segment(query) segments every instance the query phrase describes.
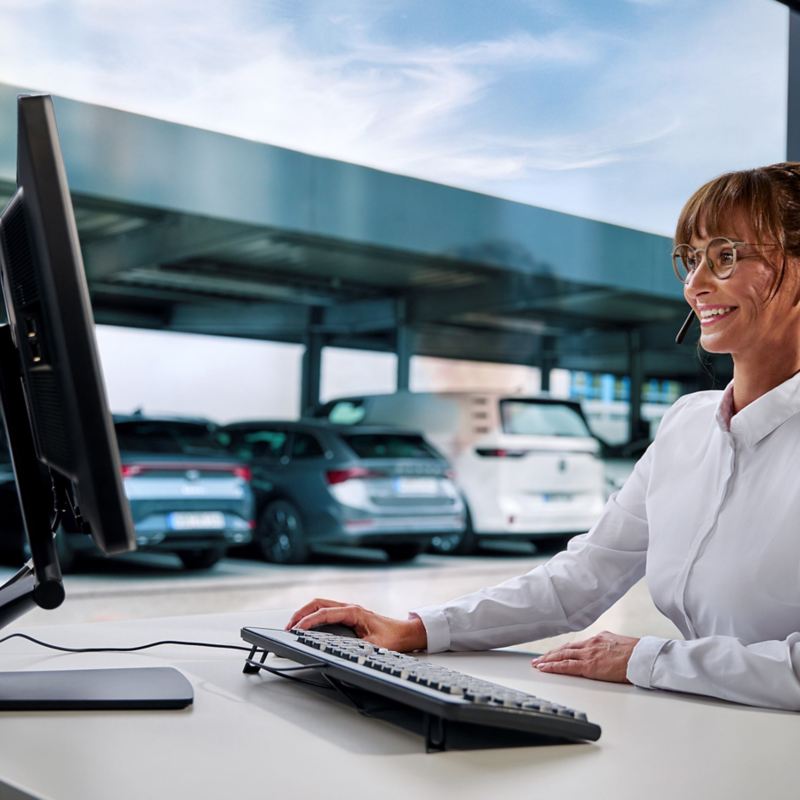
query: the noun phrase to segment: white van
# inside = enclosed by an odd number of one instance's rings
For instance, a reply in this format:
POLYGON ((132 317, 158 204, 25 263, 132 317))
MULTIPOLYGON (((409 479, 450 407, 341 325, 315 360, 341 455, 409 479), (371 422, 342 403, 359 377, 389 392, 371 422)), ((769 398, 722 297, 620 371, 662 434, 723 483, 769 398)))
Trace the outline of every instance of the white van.
POLYGON ((550 398, 485 392, 417 393, 403 391, 392 394, 340 398, 321 405, 315 415, 340 424, 371 424, 392 425, 420 432, 449 459, 468 506, 470 527, 463 540, 440 539, 439 551, 470 552, 480 538, 525 538, 533 541, 546 537, 564 537, 588 530, 600 516, 605 500, 605 478, 597 440, 591 435, 578 403, 550 398))

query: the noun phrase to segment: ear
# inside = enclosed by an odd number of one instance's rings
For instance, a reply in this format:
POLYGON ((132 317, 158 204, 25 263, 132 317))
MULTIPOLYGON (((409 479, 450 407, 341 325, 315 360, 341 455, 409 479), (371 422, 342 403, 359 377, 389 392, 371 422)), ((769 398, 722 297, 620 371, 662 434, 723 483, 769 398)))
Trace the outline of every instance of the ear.
POLYGON ((800 258, 786 256, 784 264, 784 275, 783 280, 791 285, 792 297, 792 304, 794 308, 800 305, 800 258))

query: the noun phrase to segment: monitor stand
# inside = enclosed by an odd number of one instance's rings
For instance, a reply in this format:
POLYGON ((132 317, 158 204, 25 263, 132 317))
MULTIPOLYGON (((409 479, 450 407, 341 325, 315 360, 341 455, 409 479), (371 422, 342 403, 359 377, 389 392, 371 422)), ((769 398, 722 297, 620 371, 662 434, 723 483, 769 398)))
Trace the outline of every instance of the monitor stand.
MULTIPOLYGON (((51 508, 58 519, 62 502, 57 481, 51 480, 36 458, 36 449, 22 389, 18 356, 9 326, 0 324, 0 403, 17 486, 23 520, 32 555, 32 559, 0 587, 0 628, 5 626, 35 607, 54 609, 64 600, 63 582, 55 549, 51 508)), ((180 672, 170 667, 119 668, 118 669, 0 672, 0 710, 176 709, 191 705, 193 698, 192 686, 180 672)))
POLYGON ((0 711, 30 711, 148 709, 182 709, 193 703, 193 690, 189 681, 177 670, 171 667, 146 667, 78 670, 32 670, 13 672, 0 672, 0 711))

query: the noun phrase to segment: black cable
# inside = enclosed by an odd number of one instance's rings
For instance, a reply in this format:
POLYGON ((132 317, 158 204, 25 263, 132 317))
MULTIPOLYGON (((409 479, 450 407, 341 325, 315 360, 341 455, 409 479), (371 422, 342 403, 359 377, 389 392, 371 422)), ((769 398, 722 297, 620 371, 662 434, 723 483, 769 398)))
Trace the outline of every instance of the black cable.
POLYGON ((0 644, 14 638, 21 638, 43 647, 63 652, 74 653, 132 652, 138 651, 160 646, 173 645, 227 649, 250 652, 252 648, 241 646, 202 642, 174 640, 163 640, 133 647, 108 647, 72 648, 55 645, 45 642, 23 633, 13 633, 0 639, 0 644))
MULTIPOLYGON (((0 639, 0 644, 14 638, 21 638, 43 647, 63 652, 76 653, 128 652, 133 652, 160 646, 175 645, 237 650, 251 653, 252 647, 203 642, 175 640, 163 640, 133 647, 107 647, 85 648, 71 648, 50 644, 29 635, 21 633, 13 633, 0 639)), ((279 631, 283 629, 265 627, 264 630, 279 631)))
POLYGON ((332 686, 317 682, 306 680, 286 673, 302 670, 315 669, 319 669, 325 665, 320 664, 299 666, 295 667, 279 668, 270 667, 263 663, 252 659, 247 659, 246 663, 272 674, 307 685, 328 690, 332 690, 332 686))
MULTIPOLYGON (((26 634, 20 633, 12 633, 0 639, 0 644, 14 638, 20 638, 40 646, 62 652, 77 653, 133 652, 166 645, 175 645, 237 650, 251 653, 253 648, 242 646, 202 642, 175 640, 163 640, 133 647, 75 648, 70 648, 48 643, 26 634)), ((285 673, 313 669, 319 669, 324 664, 316 664, 282 668, 274 668, 248 658, 247 663, 273 674, 301 683, 323 689, 332 689, 332 686, 296 677, 285 673)))

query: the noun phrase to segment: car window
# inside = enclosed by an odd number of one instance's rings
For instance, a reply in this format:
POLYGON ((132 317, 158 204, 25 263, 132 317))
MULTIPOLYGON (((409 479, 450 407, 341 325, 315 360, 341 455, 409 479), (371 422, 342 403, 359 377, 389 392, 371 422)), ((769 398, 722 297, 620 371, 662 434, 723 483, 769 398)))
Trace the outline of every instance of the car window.
POLYGON ((326 411, 323 415, 330 421, 336 424, 345 425, 353 425, 361 423, 365 417, 366 411, 363 400, 341 400, 333 403, 325 407, 326 411))
POLYGON ((388 434, 352 434, 341 437, 346 443, 360 458, 440 458, 439 454, 426 441, 422 436, 416 435, 388 434))
POLYGON ((507 399, 500 401, 501 416, 503 431, 507 434, 576 437, 590 437, 591 434, 582 416, 573 408, 565 404, 555 403, 545 403, 528 400, 507 399))
POLYGON ((277 460, 280 456, 288 435, 286 431, 277 429, 260 429, 256 430, 239 431, 233 434, 231 447, 242 459, 272 459, 277 460))
POLYGON ((120 451, 156 454, 207 455, 226 455, 226 450, 215 434, 213 427, 206 424, 163 421, 136 420, 115 423, 115 430, 120 451))
POLYGON ((314 458, 324 456, 324 450, 315 436, 307 433, 295 432, 290 452, 291 458, 314 458))

